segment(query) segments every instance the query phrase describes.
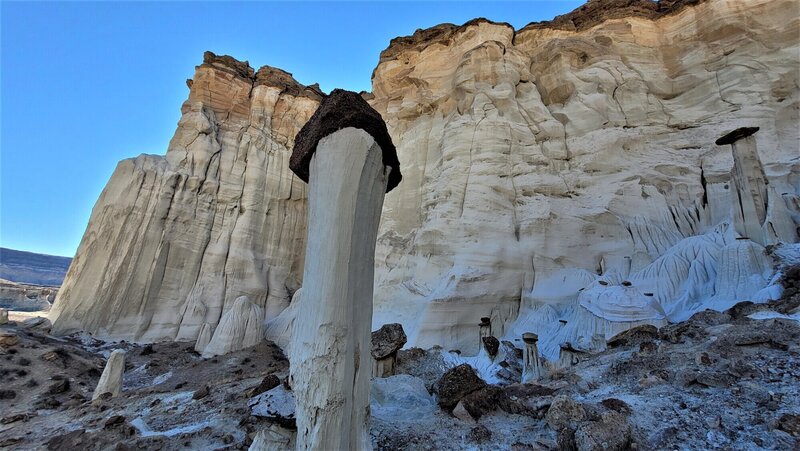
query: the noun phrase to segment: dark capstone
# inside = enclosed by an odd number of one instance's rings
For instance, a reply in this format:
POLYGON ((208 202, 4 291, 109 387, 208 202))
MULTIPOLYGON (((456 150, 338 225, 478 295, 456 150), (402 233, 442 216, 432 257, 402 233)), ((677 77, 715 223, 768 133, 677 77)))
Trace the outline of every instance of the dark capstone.
POLYGON ((483 345, 487 352, 491 356, 495 356, 497 355, 500 343, 498 339, 492 336, 482 337, 483 345))
POLYGON ((402 178, 398 157, 385 123, 379 113, 372 108, 359 94, 350 91, 335 89, 326 97, 322 101, 317 110, 296 136, 294 148, 290 160, 290 169, 302 180, 308 183, 310 162, 320 140, 339 130, 350 127, 362 129, 373 137, 382 150, 383 164, 391 167, 387 188, 387 193, 398 185, 402 178))
POLYGON ((716 140, 716 145, 721 145, 732 144, 738 140, 752 135, 761 129, 758 127, 743 127, 735 130, 727 134, 716 140))
POLYGON ((400 323, 392 323, 383 325, 379 330, 371 332, 371 353, 374 359, 382 359, 396 352, 404 346, 407 341, 407 337, 400 323))
POLYGON ((463 397, 486 386, 486 383, 478 376, 473 368, 467 364, 462 364, 447 371, 435 384, 434 389, 438 397, 438 402, 441 407, 450 409, 454 408, 463 397))

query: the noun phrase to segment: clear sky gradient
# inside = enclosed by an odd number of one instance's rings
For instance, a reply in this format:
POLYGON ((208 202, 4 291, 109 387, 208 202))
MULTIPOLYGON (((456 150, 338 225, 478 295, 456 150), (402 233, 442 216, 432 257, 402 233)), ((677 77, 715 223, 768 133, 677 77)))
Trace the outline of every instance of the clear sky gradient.
POLYGON ((303 84, 319 83, 325 93, 337 87, 356 91, 371 90, 370 77, 380 53, 394 37, 413 34, 414 30, 446 22, 460 24, 477 17, 506 22, 518 28, 532 21, 547 20, 577 8, 583 1, 565 1, 436 3, 408 2, 366 3, 193 2, 125 3, 83 2, 0 2, 0 246, 57 255, 73 256, 87 224, 93 206, 118 161, 141 153, 164 154, 180 115, 180 106, 189 93, 184 81, 191 77, 205 50, 246 60, 255 68, 267 64, 289 71, 303 84))

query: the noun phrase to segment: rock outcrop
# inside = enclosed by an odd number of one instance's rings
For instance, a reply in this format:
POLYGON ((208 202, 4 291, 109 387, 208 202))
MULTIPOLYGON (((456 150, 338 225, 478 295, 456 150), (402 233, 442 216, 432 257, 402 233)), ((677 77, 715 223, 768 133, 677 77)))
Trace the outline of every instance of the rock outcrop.
POLYGON ((233 307, 224 314, 217 327, 211 332, 209 327, 204 326, 197 341, 195 350, 201 353, 203 357, 208 358, 218 355, 222 355, 254 346, 263 340, 264 332, 263 322, 264 318, 264 311, 262 307, 254 304, 245 296, 240 296, 235 301, 233 307), (208 335, 211 337, 203 347, 199 350, 208 335))
POLYGON ((207 52, 189 85, 189 99, 182 105, 182 115, 165 156, 144 155, 120 162, 92 212, 89 224, 51 313, 56 333, 86 330, 98 336, 145 342, 167 339, 189 341, 214 329, 239 296, 245 295, 270 318, 282 312, 301 283, 306 219, 306 186, 288 170, 289 156, 295 135, 314 112, 322 95, 317 88, 301 86, 286 72, 266 66, 256 71, 245 62, 207 52))
POLYGON ((125 368, 125 351, 121 350, 114 350, 110 355, 92 396, 93 401, 105 396, 112 397, 119 396, 122 390, 123 375, 125 368))
MULTIPOLYGON (((389 321, 402 323, 412 346, 440 345, 474 355, 478 350, 474 326, 480 317, 491 316, 493 336, 517 341, 525 331, 540 335, 539 349, 546 358, 556 360, 561 343, 588 340, 597 333, 608 337, 633 326, 681 320, 704 308, 726 309, 740 300, 769 297, 761 290, 772 283, 772 262, 764 254, 764 242, 741 234, 731 200, 742 175, 754 173, 726 146, 715 146, 716 139, 739 127, 757 127, 758 156, 745 156, 746 161, 760 161, 771 204, 796 225, 800 222, 797 58, 800 41, 797 5, 790 1, 633 1, 597 0, 553 21, 514 30, 510 25, 477 19, 462 26, 441 25, 392 42, 373 74, 373 105, 387 120, 404 172, 404 182, 386 198, 378 246, 375 326, 389 321)), ((780 238, 796 241, 796 231, 780 238)))
MULTIPOLYGON (((661 0, 594 0, 569 14, 519 29, 480 18, 460 26, 444 24, 393 41, 380 57, 369 102, 386 122, 403 170, 403 183, 386 196, 377 247, 374 328, 389 322, 402 324, 411 346, 457 348, 467 355, 477 355, 476 323, 488 316, 494 337, 517 344, 525 331, 538 334, 541 356, 555 362, 565 342, 577 351, 634 326, 681 321, 706 308, 725 310, 741 300, 762 301, 780 296, 772 261, 764 249, 775 241, 796 241, 800 214, 800 158, 798 54, 800 50, 800 11, 792 0, 661 0), (715 144, 717 139, 740 127, 760 127, 744 152, 715 144)), ((101 198, 51 314, 57 333, 83 329, 97 334, 139 341, 166 339, 206 341, 238 296, 245 295, 264 312, 268 335, 287 343, 297 306, 283 312, 301 281, 306 218, 306 187, 287 169, 294 136, 316 109, 322 93, 295 83, 289 74, 268 66, 255 72, 247 63, 208 54, 190 84, 190 96, 166 157, 144 156, 121 162, 101 198)))

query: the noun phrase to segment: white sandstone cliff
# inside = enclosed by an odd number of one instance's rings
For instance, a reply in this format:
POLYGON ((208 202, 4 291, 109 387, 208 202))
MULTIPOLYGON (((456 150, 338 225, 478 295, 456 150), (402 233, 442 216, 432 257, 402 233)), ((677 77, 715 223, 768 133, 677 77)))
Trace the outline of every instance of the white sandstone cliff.
POLYGON ((245 295, 271 318, 284 309, 301 282, 306 218, 306 187, 287 168, 294 136, 315 110, 321 97, 317 89, 301 86, 286 73, 266 66, 256 72, 245 63, 207 53, 190 84, 189 98, 182 106, 182 116, 165 156, 143 155, 120 163, 93 210, 91 220, 50 315, 58 334, 83 329, 99 336, 136 341, 195 340, 203 329, 213 330, 237 297, 245 295))

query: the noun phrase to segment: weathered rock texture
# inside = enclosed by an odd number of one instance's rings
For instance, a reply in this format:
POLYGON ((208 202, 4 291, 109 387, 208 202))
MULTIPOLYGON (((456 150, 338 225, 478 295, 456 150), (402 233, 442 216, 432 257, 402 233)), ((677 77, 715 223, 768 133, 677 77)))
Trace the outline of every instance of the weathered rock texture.
POLYGON ((588 341, 597 333, 609 337, 632 326, 679 320, 707 307, 725 309, 738 300, 774 297, 774 290, 761 291, 773 277, 772 262, 764 255, 763 240, 747 240, 734 225, 732 196, 745 169, 736 170, 730 146, 716 146, 715 140, 738 127, 755 126, 758 155, 745 155, 751 167, 762 166, 775 216, 790 217, 791 235, 783 240, 796 240, 800 184, 800 145, 798 141, 798 53, 800 49, 800 6, 791 1, 593 1, 571 14, 516 30, 509 26, 478 19, 462 26, 442 25, 395 40, 383 54, 373 76, 374 106, 385 117, 398 151, 405 181, 386 198, 377 254, 376 324, 401 321, 412 346, 438 345, 476 354, 475 325, 480 317, 490 316, 493 335, 515 341, 528 330, 540 335, 539 349, 548 360, 557 358, 560 343, 588 341))
POLYGON ((116 350, 111 353, 95 390, 92 396, 92 400, 96 400, 104 395, 108 394, 112 397, 119 396, 122 390, 122 384, 125 367, 125 351, 121 350, 116 350))
POLYGON ((207 52, 190 85, 189 99, 183 104, 180 122, 165 156, 143 155, 120 163, 94 208, 89 225, 51 313, 55 331, 61 333, 81 329, 103 336, 138 341, 154 341, 164 339, 195 340, 204 328, 210 333, 239 296, 245 295, 270 318, 283 311, 301 282, 306 221, 306 186, 287 169, 294 137, 315 110, 321 97, 319 90, 296 83, 288 73, 266 66, 255 72, 247 63, 207 52))
MULTIPOLYGON (((770 258, 763 251, 770 240, 741 234, 751 228, 750 214, 736 217, 736 207, 751 202, 758 225, 779 224, 778 238, 795 242, 800 221, 800 139, 798 135, 800 6, 792 0, 703 1, 595 0, 568 15, 519 29, 479 19, 460 26, 444 24, 392 41, 374 71, 371 104, 385 119, 403 170, 403 183, 386 196, 376 257, 376 297, 374 329, 387 322, 401 322, 412 346, 440 345, 474 355, 478 350, 475 327, 481 317, 491 317, 492 336, 514 342, 526 331, 539 334, 539 352, 556 361, 562 342, 584 350, 595 336, 610 337, 630 327, 681 320, 707 307, 723 310, 740 300, 763 300, 780 295, 770 258), (740 127, 760 127, 744 153, 714 144, 718 138, 740 127), (740 198, 765 193, 768 199, 740 198)), ((288 171, 288 152, 294 135, 316 109, 319 95, 273 67, 256 71, 231 58, 208 55, 192 81, 190 97, 166 158, 146 156, 122 162, 94 210, 92 220, 53 310, 55 331, 79 329, 140 341, 164 338, 195 340, 203 327, 213 328, 238 295, 246 295, 272 319, 283 309, 300 283, 305 223, 305 188, 288 171)), ((284 341, 292 321, 288 314, 267 329, 284 341)))

